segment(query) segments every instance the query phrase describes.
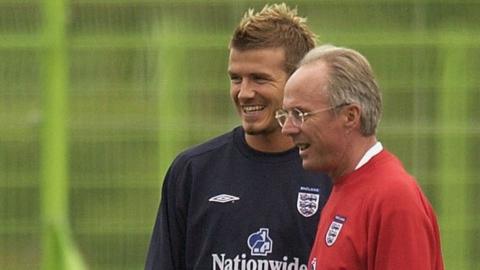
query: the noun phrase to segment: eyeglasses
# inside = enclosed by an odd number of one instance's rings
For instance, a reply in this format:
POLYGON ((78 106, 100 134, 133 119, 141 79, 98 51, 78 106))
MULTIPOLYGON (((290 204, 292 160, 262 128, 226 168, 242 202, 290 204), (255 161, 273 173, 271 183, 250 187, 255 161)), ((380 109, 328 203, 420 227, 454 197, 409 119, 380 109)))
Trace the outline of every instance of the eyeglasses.
POLYGON ((296 108, 289 110, 280 109, 276 111, 275 116, 280 126, 283 128, 289 116, 290 116, 292 123, 295 127, 301 127, 305 121, 306 117, 309 116, 337 108, 351 104, 349 103, 344 103, 339 105, 326 108, 315 111, 309 112, 302 112, 300 109, 296 108))

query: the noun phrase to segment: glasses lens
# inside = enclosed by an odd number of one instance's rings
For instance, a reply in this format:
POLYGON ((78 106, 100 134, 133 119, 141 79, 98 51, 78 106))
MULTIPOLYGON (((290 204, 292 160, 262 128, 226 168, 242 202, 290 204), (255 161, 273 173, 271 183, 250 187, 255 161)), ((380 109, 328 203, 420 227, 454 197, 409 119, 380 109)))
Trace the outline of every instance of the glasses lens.
POLYGON ((303 120, 303 112, 302 112, 298 109, 293 109, 291 113, 292 119, 292 123, 297 127, 298 127, 302 126, 303 120))
POLYGON ((277 120, 280 126, 283 127, 287 119, 288 115, 288 113, 286 111, 282 110, 278 110, 276 113, 275 117, 277 120))

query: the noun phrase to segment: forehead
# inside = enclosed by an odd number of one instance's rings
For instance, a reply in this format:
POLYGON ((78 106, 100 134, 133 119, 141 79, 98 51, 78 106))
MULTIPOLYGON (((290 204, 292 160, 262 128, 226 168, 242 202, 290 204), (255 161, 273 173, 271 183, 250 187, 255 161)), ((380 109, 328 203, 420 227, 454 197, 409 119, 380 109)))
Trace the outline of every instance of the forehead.
POLYGON ((301 108, 314 108, 321 104, 328 104, 329 100, 327 95, 326 88, 328 85, 328 75, 327 73, 328 69, 326 64, 322 62, 315 62, 303 66, 296 70, 288 80, 285 87, 284 108, 292 108, 296 107, 301 108))
POLYGON ((230 51, 229 59, 228 68, 229 73, 251 73, 271 71, 272 72, 279 72, 284 71, 285 61, 285 53, 283 48, 274 48, 256 49, 240 50, 233 48, 230 51))

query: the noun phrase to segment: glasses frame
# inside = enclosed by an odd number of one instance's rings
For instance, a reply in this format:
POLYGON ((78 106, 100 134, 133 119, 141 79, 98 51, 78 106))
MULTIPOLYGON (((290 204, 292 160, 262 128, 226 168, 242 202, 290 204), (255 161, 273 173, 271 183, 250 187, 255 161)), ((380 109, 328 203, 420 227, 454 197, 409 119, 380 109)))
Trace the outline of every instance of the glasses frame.
POLYGON ((294 108, 290 110, 280 109, 278 109, 275 113, 275 117, 279 125, 283 128, 285 124, 289 117, 293 120, 291 121, 294 126, 298 128, 302 126, 306 120, 307 117, 310 116, 323 112, 349 105, 352 103, 342 103, 342 104, 325 108, 314 111, 308 112, 304 112, 297 108, 294 108), (297 112, 298 117, 292 117, 292 113, 293 111, 297 112), (282 124, 281 118, 285 116, 285 120, 282 124))

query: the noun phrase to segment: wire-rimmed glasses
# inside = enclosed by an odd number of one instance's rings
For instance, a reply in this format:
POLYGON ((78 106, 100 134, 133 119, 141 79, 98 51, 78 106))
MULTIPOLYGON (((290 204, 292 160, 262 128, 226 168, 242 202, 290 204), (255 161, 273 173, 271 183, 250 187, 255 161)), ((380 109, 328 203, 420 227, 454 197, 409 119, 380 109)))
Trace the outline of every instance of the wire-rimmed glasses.
POLYGON ((292 124, 296 127, 301 127, 305 121, 305 119, 309 116, 330 110, 338 108, 344 106, 349 105, 349 103, 342 103, 344 104, 337 105, 310 112, 304 112, 297 108, 294 108, 290 110, 280 109, 275 112, 275 117, 282 128, 285 124, 288 118, 290 117, 292 124))

